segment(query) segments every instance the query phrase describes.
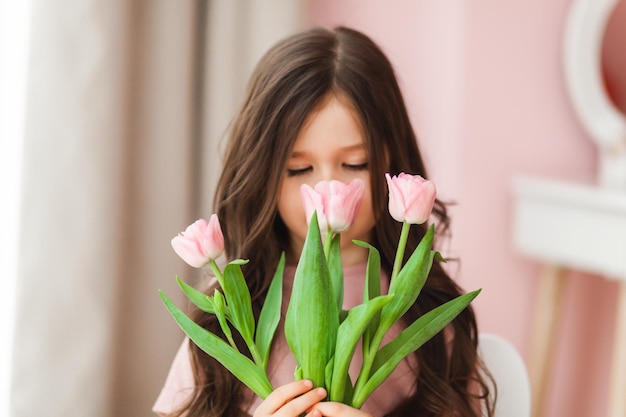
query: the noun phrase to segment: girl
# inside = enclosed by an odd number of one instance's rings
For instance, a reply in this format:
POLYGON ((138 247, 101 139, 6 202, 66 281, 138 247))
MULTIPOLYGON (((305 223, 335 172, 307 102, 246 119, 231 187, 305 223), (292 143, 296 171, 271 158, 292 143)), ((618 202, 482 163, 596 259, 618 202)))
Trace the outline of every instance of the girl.
MULTIPOLYGON (((367 251, 351 243, 352 239, 367 241, 381 252, 383 291, 387 288, 401 226, 389 215, 385 174, 410 173, 428 177, 392 66, 379 47, 363 34, 344 27, 333 30, 317 28, 289 37, 271 48, 261 60, 253 73, 242 108, 234 120, 215 199, 216 210, 225 237, 227 258, 250 259, 244 269, 257 315, 281 253, 286 252, 288 266, 284 278, 284 309, 289 299, 290 286, 306 233, 307 225, 299 191, 301 183, 312 185, 321 180, 337 179, 346 182, 359 177, 368 185, 355 224, 343 234, 341 246, 346 284, 344 308, 349 308, 361 301, 367 251)), ((292 382, 295 363, 288 350, 280 324, 273 346, 268 371, 275 390, 264 402, 257 398, 222 366, 186 340, 178 352, 162 393, 154 407, 157 414, 194 417, 235 416, 277 416, 294 417, 306 413, 311 416, 398 416, 479 417, 484 409, 492 416, 486 373, 477 354, 477 325, 471 306, 463 311, 447 328, 402 362, 387 381, 373 393, 360 410, 341 404, 322 401, 326 394, 323 389, 313 388, 308 381, 292 382)), ((447 274, 439 262, 435 262, 420 296, 391 336, 426 312, 459 295, 462 291, 447 274)), ((440 235, 449 225, 445 204, 437 200, 433 213, 440 235)), ((222 334, 215 316, 196 311, 193 319, 216 334, 222 334)), ((426 231, 427 225, 412 226, 405 254, 410 254, 426 231)), ((351 372, 359 374, 358 349, 351 372)))

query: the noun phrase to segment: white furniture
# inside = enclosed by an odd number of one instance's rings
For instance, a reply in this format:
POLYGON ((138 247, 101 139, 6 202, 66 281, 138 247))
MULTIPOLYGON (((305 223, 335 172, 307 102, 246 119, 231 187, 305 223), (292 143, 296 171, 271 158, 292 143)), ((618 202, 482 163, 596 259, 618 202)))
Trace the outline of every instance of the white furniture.
POLYGON ((529 379, 524 361, 514 346, 507 340, 497 335, 491 334, 479 334, 479 352, 497 385, 497 398, 495 412, 495 417, 529 417, 531 413, 531 397, 529 379))
POLYGON ((569 268, 601 275, 609 279, 626 280, 626 193, 618 193, 607 189, 538 178, 517 177, 513 184, 516 201, 513 227, 514 243, 517 250, 527 256, 547 264, 559 265, 569 268))
POLYGON ((601 50, 605 28, 612 12, 620 0, 573 0, 565 27, 564 46, 564 73, 567 88, 573 107, 590 137, 598 147, 598 186, 626 193, 626 118, 614 105, 605 91, 601 65, 601 50))
POLYGON ((529 365, 533 400, 533 417, 544 417, 544 406, 549 380, 555 333, 565 279, 564 270, 576 269, 620 281, 616 316, 608 411, 608 417, 626 417, 626 117, 614 105, 605 92, 601 71, 601 49, 605 27, 613 10, 618 4, 618 0, 573 0, 567 21, 564 42, 564 68, 567 87, 573 107, 590 137, 598 147, 598 175, 596 187, 536 178, 516 178, 514 185, 513 239, 515 248, 521 253, 544 264, 538 295, 529 365))
POLYGON ((562 295, 566 284, 565 273, 567 269, 574 269, 599 275, 606 278, 620 281, 616 327, 615 325, 609 417, 626 417, 626 322, 626 193, 618 193, 607 189, 536 178, 515 178, 514 186, 515 200, 513 228, 514 246, 518 252, 543 264, 537 297, 529 365, 533 391, 534 417, 545 416, 544 407, 550 381, 550 375, 562 295))

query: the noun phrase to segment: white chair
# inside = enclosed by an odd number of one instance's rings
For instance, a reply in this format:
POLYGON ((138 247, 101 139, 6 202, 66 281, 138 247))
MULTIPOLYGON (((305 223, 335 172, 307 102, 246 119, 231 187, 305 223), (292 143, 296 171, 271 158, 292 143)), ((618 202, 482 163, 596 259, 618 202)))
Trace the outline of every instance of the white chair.
POLYGON ((531 417, 531 399, 529 378, 526 366, 517 349, 508 340, 493 334, 479 334, 479 352, 494 379, 497 386, 497 397, 495 411, 495 417, 531 417))

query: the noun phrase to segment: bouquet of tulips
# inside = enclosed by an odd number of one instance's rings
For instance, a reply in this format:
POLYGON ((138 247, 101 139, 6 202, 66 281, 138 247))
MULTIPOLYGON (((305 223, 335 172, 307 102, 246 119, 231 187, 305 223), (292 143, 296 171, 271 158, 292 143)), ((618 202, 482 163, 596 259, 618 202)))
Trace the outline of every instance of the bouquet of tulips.
MULTIPOLYGON (((347 311, 343 310, 343 275, 339 239, 341 233, 349 228, 358 210, 365 186, 361 180, 353 180, 349 185, 336 181, 322 181, 313 188, 303 184, 301 192, 309 223, 307 235, 294 277, 293 288, 284 323, 285 337, 298 365, 294 378, 311 380, 315 386, 326 387, 329 399, 360 408, 368 397, 392 372, 402 359, 416 350, 453 320, 478 294, 480 290, 464 294, 426 313, 407 327, 390 342, 381 347, 383 337, 416 300, 429 274, 434 258, 441 256, 432 250, 434 229, 432 225, 406 263, 402 265, 410 225, 424 223, 429 218, 435 199, 435 187, 433 183, 420 177, 402 173, 397 176, 386 175, 389 191, 389 211, 393 218, 403 224, 387 294, 381 294, 380 279, 380 257, 376 248, 360 240, 353 243, 369 250, 365 280, 363 303, 347 311), (362 341, 363 361, 358 378, 353 382, 348 373, 349 365, 360 340, 362 341)), ((250 293, 240 267, 246 260, 232 260, 222 271, 215 261, 224 251, 224 240, 217 216, 212 214, 209 223, 201 218, 172 240, 173 249, 192 267, 202 267, 208 264, 217 278, 222 292, 217 288, 211 297, 196 290, 177 277, 181 289, 194 304, 207 313, 215 314, 227 340, 222 339, 193 322, 161 291, 161 298, 186 335, 204 351, 217 360, 261 398, 265 398, 274 390, 266 373, 271 343, 280 320, 284 255, 278 265, 257 322, 253 316, 250 293), (240 352, 232 337, 232 328, 240 334, 247 347, 249 355, 240 352)))

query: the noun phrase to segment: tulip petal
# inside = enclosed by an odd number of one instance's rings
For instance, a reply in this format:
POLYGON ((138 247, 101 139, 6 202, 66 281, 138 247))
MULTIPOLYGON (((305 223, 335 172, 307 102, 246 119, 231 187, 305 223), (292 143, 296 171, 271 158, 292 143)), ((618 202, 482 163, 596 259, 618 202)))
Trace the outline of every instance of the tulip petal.
POLYGON ((199 268, 205 265, 208 261, 206 257, 202 253, 196 242, 187 239, 180 234, 172 239, 171 244, 174 250, 180 258, 184 260, 186 263, 195 268, 199 268))
POLYGON ((203 219, 199 219, 187 227, 185 231, 172 239, 171 244, 176 253, 186 262, 193 267, 199 268, 220 257, 224 251, 224 239, 217 216, 213 214, 208 222, 203 219))
POLYGON ((434 183, 419 176, 402 173, 392 177, 387 172, 386 176, 389 190, 389 211, 391 215, 396 221, 405 222, 412 224, 421 224, 427 221, 432 211, 436 197, 436 189, 434 183))
POLYGON ((309 224, 314 212, 317 212, 318 225, 321 233, 323 234, 327 233, 328 228, 328 224, 324 207, 324 202, 323 195, 315 189, 306 184, 303 184, 300 189, 302 199, 306 214, 307 224, 309 224))
POLYGON ((318 182, 313 189, 308 185, 302 185, 301 190, 301 194, 308 220, 310 219, 313 209, 317 210, 318 218, 318 223, 322 234, 324 234, 329 230, 336 233, 340 233, 348 230, 357 215, 365 190, 365 183, 360 179, 354 179, 348 184, 336 180, 324 181, 318 182))
POLYGON ((204 234, 203 247, 205 255, 210 259, 216 259, 220 257, 224 250, 224 238, 217 215, 213 214, 211 217, 204 234))
POLYGON ((349 229, 355 218, 358 212, 365 189, 365 183, 360 179, 355 179, 348 184, 337 181, 330 181, 330 188, 329 214, 331 229, 335 232, 340 233, 349 229))
POLYGON ((405 207, 403 193, 400 189, 398 184, 387 173, 386 175, 389 192, 389 211, 391 215, 396 221, 400 222, 404 222, 405 207))
POLYGON ((208 224, 205 219, 200 218, 186 228, 186 230, 182 233, 185 238, 195 241, 200 242, 202 239, 204 232, 207 228, 208 224))

